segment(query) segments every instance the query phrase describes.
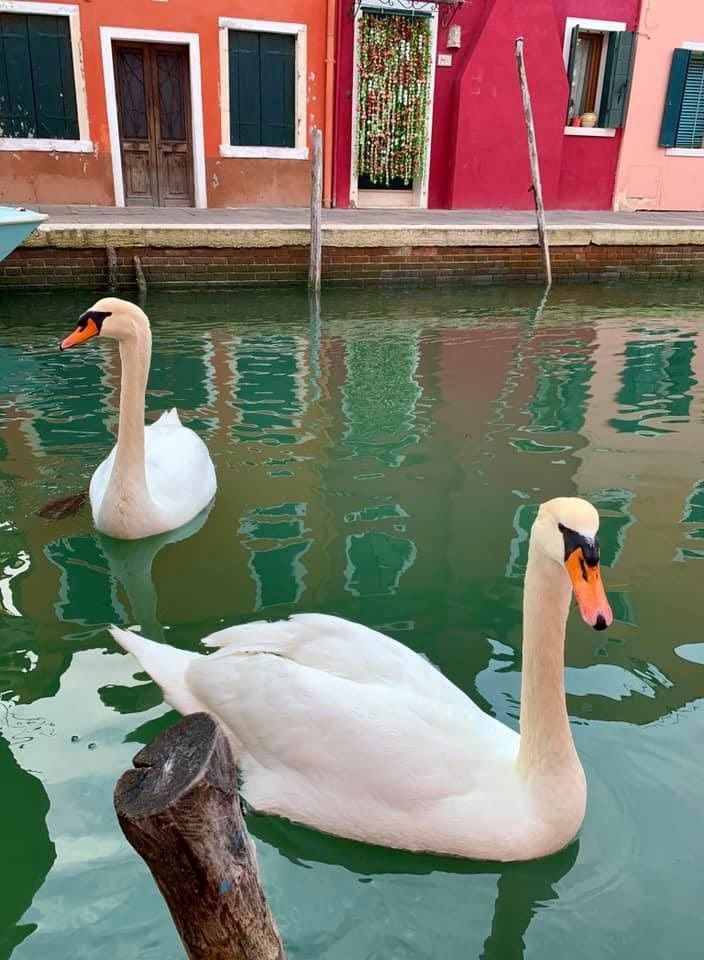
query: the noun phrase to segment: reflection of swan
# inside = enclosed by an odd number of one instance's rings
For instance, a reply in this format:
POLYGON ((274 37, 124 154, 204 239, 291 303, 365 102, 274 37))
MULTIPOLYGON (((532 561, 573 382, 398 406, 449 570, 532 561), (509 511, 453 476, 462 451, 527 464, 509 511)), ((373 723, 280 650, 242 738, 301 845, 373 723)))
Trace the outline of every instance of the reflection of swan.
POLYGON ((166 412, 153 424, 145 428, 144 419, 145 396, 151 356, 151 334, 147 317, 138 306, 116 298, 103 298, 82 315, 75 331, 62 341, 61 348, 65 349, 100 335, 119 340, 122 368, 120 411, 117 444, 92 476, 89 493, 95 525, 102 532, 116 538, 133 540, 158 534, 178 528, 198 515, 214 496, 216 491, 215 471, 205 444, 193 431, 183 426, 175 409, 166 412))
POLYGON ((206 645, 221 648, 209 658, 158 644, 127 631, 112 628, 113 637, 136 657, 162 688, 167 702, 184 714, 205 708, 217 716, 230 733, 243 778, 243 796, 259 811, 277 814, 338 835, 388 846, 485 859, 528 859, 552 853, 571 840, 583 821, 586 795, 584 776, 571 736, 564 694, 564 638, 572 585, 584 619, 599 630, 612 620, 598 568, 597 511, 582 499, 559 498, 542 505, 532 529, 524 596, 524 662, 520 736, 480 709, 420 656, 380 633, 335 617, 309 614, 274 623, 258 622, 222 630, 206 639, 206 645))
MULTIPOLYGON (((247 819, 248 827, 257 840, 275 848, 279 854, 295 864, 313 865, 318 864, 339 866, 359 877, 374 879, 390 875, 421 876, 442 874, 472 876, 497 874, 497 891, 491 928, 479 960, 521 960, 524 954, 524 937, 537 910, 558 897, 555 887, 574 866, 579 852, 579 841, 575 841, 559 852, 542 859, 525 863, 501 864, 471 861, 385 850, 358 844, 351 845, 336 838, 313 832, 299 825, 273 818, 250 815, 247 819)), ((337 943, 336 931, 326 926, 324 935, 328 943, 337 943)), ((375 943, 380 934, 375 930, 375 943)), ((413 909, 418 909, 412 897, 413 909)))
POLYGON ((172 531, 135 542, 120 540, 101 535, 98 539, 99 545, 108 562, 112 576, 123 586, 130 606, 132 619, 147 633, 163 638, 162 628, 157 619, 157 596, 151 576, 153 562, 158 552, 168 544, 174 544, 195 534, 202 528, 210 512, 210 506, 187 524, 172 531))

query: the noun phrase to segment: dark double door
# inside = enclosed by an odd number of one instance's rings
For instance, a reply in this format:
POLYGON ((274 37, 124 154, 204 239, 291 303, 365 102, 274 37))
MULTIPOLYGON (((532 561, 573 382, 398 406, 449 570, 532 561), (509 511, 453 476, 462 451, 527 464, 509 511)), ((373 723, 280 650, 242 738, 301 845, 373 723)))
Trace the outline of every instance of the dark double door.
POLYGON ((188 48, 184 46, 118 42, 114 47, 115 76, 125 203, 129 206, 193 206, 193 162, 192 155, 188 48))

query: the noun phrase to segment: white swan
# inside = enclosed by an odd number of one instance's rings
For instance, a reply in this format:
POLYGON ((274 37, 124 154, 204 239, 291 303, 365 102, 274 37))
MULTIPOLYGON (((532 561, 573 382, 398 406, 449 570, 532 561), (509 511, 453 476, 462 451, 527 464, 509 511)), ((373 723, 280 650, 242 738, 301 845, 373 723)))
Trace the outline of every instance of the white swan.
POLYGON ((109 296, 98 301, 80 317, 78 326, 60 345, 62 351, 97 336, 118 339, 122 366, 119 421, 117 444, 93 474, 88 491, 96 529, 110 536, 121 539, 139 539, 179 528, 197 516, 214 497, 216 490, 215 470, 206 446, 197 434, 182 425, 175 408, 165 412, 156 422, 145 428, 144 419, 145 397, 151 357, 151 333, 147 316, 137 305, 109 296))
POLYGON ((543 504, 532 528, 525 584, 520 735, 480 709, 424 659, 392 639, 363 626, 331 616, 308 614, 273 623, 257 622, 221 630, 203 641, 218 651, 207 656, 180 651, 115 627, 110 630, 116 641, 133 654, 161 688, 168 703, 183 714, 204 710, 215 715, 229 734, 241 773, 243 796, 257 811, 280 815, 326 832, 380 845, 480 859, 521 860, 544 856, 566 845, 578 831, 585 813, 586 783, 568 722, 563 678, 565 628, 573 589, 585 622, 602 630, 613 620, 600 576, 597 510, 581 499, 559 498, 543 504))

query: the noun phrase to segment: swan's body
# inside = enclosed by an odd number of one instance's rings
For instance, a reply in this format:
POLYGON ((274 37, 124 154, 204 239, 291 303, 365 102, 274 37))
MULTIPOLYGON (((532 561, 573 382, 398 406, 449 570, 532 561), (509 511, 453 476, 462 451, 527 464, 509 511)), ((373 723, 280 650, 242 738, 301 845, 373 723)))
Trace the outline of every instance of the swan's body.
POLYGON ((139 307, 116 298, 103 298, 81 317, 79 328, 63 342, 62 349, 98 335, 113 337, 119 341, 122 369, 118 441, 108 457, 98 466, 90 482, 89 495, 94 522, 98 531, 119 539, 139 539, 174 530, 189 522, 203 510, 216 494, 216 480, 214 466, 203 441, 191 430, 182 425, 175 409, 166 412, 153 424, 145 428, 144 421, 145 394, 151 356, 151 334, 147 317, 139 307))
MULTIPOLYGON (((388 846, 483 859, 520 860, 542 856, 561 848, 573 838, 583 821, 586 799, 585 779, 570 733, 563 684, 565 624, 571 595, 569 578, 559 557, 562 537, 545 548, 538 545, 534 526, 526 578, 521 736, 484 712, 420 656, 390 638, 358 624, 330 616, 307 614, 274 623, 258 622, 218 631, 203 642, 218 650, 208 656, 180 651, 113 627, 112 635, 160 685, 168 703, 183 714, 204 710, 216 715, 228 733, 242 774, 244 798, 258 811, 280 815, 336 835, 388 846)), ((595 511, 583 501, 561 501, 582 506, 584 542, 596 536, 595 511)), ((585 614, 601 628, 611 616, 601 587, 597 614, 593 605, 585 614)))

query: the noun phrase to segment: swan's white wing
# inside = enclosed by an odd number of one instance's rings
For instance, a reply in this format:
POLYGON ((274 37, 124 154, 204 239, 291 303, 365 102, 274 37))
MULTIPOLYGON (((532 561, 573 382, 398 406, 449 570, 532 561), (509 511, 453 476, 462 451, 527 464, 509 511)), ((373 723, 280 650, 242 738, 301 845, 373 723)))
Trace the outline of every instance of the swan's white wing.
POLYGON ((517 748, 517 735, 466 702, 466 708, 425 697, 391 683, 345 679, 273 654, 247 655, 228 649, 193 661, 185 672, 189 691, 230 729, 237 743, 245 797, 258 809, 279 814, 344 835, 409 846, 408 821, 422 812, 427 825, 429 812, 453 801, 455 794, 470 796, 502 787, 502 770, 511 771, 517 748), (395 836, 402 820, 407 834, 395 836))
POLYGON ((148 490, 155 504, 171 514, 182 513, 187 520, 198 514, 212 499, 216 491, 216 482, 214 466, 204 442, 194 431, 182 426, 175 411, 171 411, 145 430, 146 477, 148 490))
POLYGON ((203 639, 205 646, 221 648, 215 658, 256 653, 271 653, 341 678, 367 683, 389 684, 444 703, 453 703, 482 715, 482 711, 432 665, 419 655, 392 638, 365 626, 335 616, 320 614, 296 614, 285 620, 272 622, 258 621, 224 629, 203 639))
MULTIPOLYGON (((155 422, 145 428, 145 460, 147 487, 152 500, 159 511, 169 517, 172 528, 178 527, 200 513, 214 497, 216 490, 216 479, 214 467, 206 446, 198 435, 181 424, 177 411, 173 409, 166 412, 155 422)), ((98 466, 90 482, 89 495, 94 517, 96 517, 108 486, 115 458, 116 448, 112 449, 108 457, 98 466)))

